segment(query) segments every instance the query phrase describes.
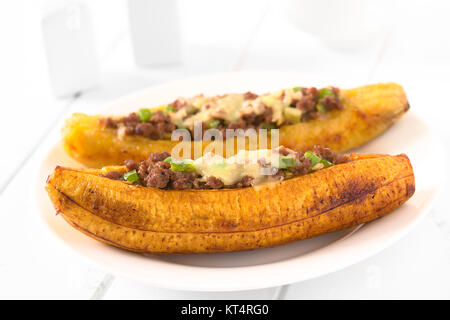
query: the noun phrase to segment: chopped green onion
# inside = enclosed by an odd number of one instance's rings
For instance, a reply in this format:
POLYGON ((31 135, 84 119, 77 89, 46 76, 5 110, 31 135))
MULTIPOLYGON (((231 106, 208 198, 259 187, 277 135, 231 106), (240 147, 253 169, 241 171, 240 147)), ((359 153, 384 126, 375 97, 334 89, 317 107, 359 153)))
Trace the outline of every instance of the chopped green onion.
POLYGON ((172 162, 171 164, 171 168, 169 168, 173 171, 178 171, 182 172, 185 171, 185 167, 184 163, 178 163, 172 162))
POLYGON ((192 172, 196 170, 195 165, 194 165, 192 160, 188 159, 183 160, 179 161, 173 160, 170 156, 163 161, 171 164, 171 168, 169 168, 173 171, 186 172, 192 172))
POLYGON ((220 122, 219 120, 212 120, 208 122, 208 128, 217 128, 219 126, 220 122))
POLYGON ((288 178, 289 178, 293 176, 293 173, 289 171, 285 170, 285 177, 288 178))
POLYGON ((327 109, 325 105, 319 102, 317 105, 317 108, 320 113, 326 113, 327 111, 327 109))
POLYGON ((276 124, 274 123, 264 123, 262 126, 263 129, 274 129, 276 128, 276 124))
POLYGON ((297 86, 292 88, 293 92, 297 92, 301 90, 303 88, 299 86, 297 86))
POLYGON ((186 166, 185 164, 186 171, 191 172, 197 171, 196 170, 196 168, 194 164, 192 163, 186 163, 186 166))
POLYGON ((310 159, 311 163, 311 167, 313 167, 321 161, 322 159, 312 152, 310 151, 306 151, 308 152, 305 152, 304 156, 310 159))
POLYGON ((170 113, 168 112, 173 112, 176 110, 171 106, 167 106, 164 111, 163 113, 166 114, 170 113))
POLYGON ((325 168, 333 165, 332 163, 326 160, 321 158, 312 152, 311 151, 307 151, 306 153, 305 151, 305 157, 309 158, 311 161, 311 168, 312 168, 319 163, 323 164, 325 168))
POLYGON ((124 175, 124 180, 128 181, 126 182, 134 183, 138 181, 139 181, 139 176, 136 171, 136 169, 133 170, 125 174, 124 175))
POLYGON ((171 164, 171 168, 169 168, 173 171, 188 172, 192 172, 196 170, 196 169, 193 163, 188 163, 181 161, 183 162, 172 162, 171 164))
POLYGON ((294 167, 295 163, 295 159, 291 157, 285 156, 280 156, 279 159, 279 165, 278 163, 279 168, 284 169, 292 167, 294 167))
POLYGON ((223 161, 221 162, 219 162, 212 165, 216 167, 219 168, 225 168, 227 165, 227 163, 223 161))
POLYGON ((140 109, 137 113, 139 117, 142 122, 147 122, 152 116, 152 112, 148 109, 140 109))
POLYGON ((334 94, 330 89, 324 88, 319 91, 319 99, 321 99, 325 97, 326 96, 334 96, 334 94))
POLYGON ((321 163, 326 167, 332 166, 334 164, 324 159, 322 159, 320 163, 321 163))

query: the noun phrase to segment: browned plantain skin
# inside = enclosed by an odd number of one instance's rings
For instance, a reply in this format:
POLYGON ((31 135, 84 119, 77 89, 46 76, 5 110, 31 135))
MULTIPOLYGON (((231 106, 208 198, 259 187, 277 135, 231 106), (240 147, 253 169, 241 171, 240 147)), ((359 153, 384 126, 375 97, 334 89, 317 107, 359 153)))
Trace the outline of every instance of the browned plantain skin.
MULTIPOLYGON (((318 119, 280 127, 280 145, 294 149, 308 150, 315 145, 322 145, 327 146, 336 152, 343 152, 357 147, 371 140, 382 133, 398 120, 409 108, 405 92, 400 85, 392 83, 369 85, 353 89, 340 91, 340 96, 345 110, 327 113, 318 119)), ((69 155, 78 161, 89 167, 100 168, 107 165, 119 164, 128 159, 139 161, 147 158, 149 153, 170 151, 179 141, 161 140, 153 140, 137 135, 126 136, 122 140, 118 138, 115 130, 103 128, 98 122, 100 115, 90 116, 83 114, 75 114, 67 120, 63 130, 63 136, 64 148, 69 155)), ((202 144, 203 150, 209 143, 205 141, 202 144)), ((270 146, 270 138, 266 145, 270 146)))
POLYGON ((164 253, 200 253, 234 251, 270 247, 352 227, 388 214, 408 200, 415 191, 414 172, 406 155, 391 156, 383 155, 361 156, 354 154, 351 161, 278 183, 265 185, 255 188, 248 188, 221 190, 163 190, 131 185, 125 182, 99 177, 100 170, 81 170, 58 167, 48 179, 46 188, 55 208, 69 224, 87 235, 105 243, 124 249, 139 252, 164 253))

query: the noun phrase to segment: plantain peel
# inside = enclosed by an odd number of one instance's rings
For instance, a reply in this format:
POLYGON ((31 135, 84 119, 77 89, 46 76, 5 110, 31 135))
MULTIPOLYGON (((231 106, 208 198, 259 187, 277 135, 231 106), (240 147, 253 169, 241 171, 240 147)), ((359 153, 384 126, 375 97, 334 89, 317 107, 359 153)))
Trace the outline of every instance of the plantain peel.
MULTIPOLYGON (((279 144, 294 149, 308 150, 315 145, 322 145, 327 146, 336 152, 343 152, 357 147, 366 143, 382 133, 394 123, 410 108, 404 90, 400 85, 393 83, 369 85, 349 90, 340 90, 339 96, 343 105, 343 110, 328 112, 319 119, 282 126, 279 133, 279 144)), ((139 161, 147 158, 150 153, 172 150, 179 142, 167 140, 153 140, 137 135, 129 135, 122 139, 118 138, 115 130, 102 127, 98 121, 101 115, 90 116, 77 113, 68 119, 62 131, 64 147, 66 151, 71 157, 89 167, 100 168, 104 166, 120 163, 128 159, 139 161)), ((203 150, 208 145, 209 141, 204 141, 202 145, 203 150)), ((191 147, 191 154, 194 154, 192 142, 191 147)), ((270 138, 266 143, 270 148, 270 138)))
POLYGON ((160 253, 204 253, 234 251, 270 247, 352 227, 386 215, 401 205, 413 195, 415 186, 413 170, 407 156, 372 155, 366 156, 352 155, 353 161, 331 167, 281 182, 248 188, 213 190, 164 190, 132 185, 122 181, 108 179, 98 176, 101 170, 88 170, 57 167, 48 180, 46 189, 55 208, 68 223, 78 230, 95 239, 120 248, 137 252, 160 253))

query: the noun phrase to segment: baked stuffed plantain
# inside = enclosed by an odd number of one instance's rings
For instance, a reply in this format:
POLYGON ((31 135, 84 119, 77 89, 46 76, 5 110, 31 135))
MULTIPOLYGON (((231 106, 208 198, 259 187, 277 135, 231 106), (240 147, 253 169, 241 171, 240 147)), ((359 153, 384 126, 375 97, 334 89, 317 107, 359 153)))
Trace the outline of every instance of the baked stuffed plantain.
MULTIPOLYGON (((337 152, 342 152, 362 145, 385 131, 410 108, 403 88, 394 82, 367 86, 343 91, 333 87, 319 89, 294 87, 259 96, 249 92, 242 94, 230 94, 212 97, 198 96, 188 99, 178 99, 169 105, 151 109, 143 109, 124 117, 89 116, 84 114, 75 114, 67 120, 63 132, 64 147, 70 156, 89 167, 99 168, 103 166, 121 163, 128 158, 137 161, 145 159, 149 153, 171 150, 179 141, 171 141, 171 133, 176 129, 185 129, 193 133, 196 122, 201 124, 201 129, 216 129, 223 134, 224 139, 236 139, 227 133, 227 129, 244 129, 255 128, 279 129, 279 144, 290 148, 306 150, 316 145, 325 145, 337 152)), ((209 141, 202 141, 203 149, 208 145, 209 141)), ((266 145, 270 148, 270 138, 266 145)), ((189 143, 193 151, 194 143, 189 143)))
POLYGON ((164 253, 200 253, 234 251, 270 247, 352 227, 386 215, 401 205, 413 195, 415 188, 413 169, 406 155, 338 155, 323 147, 317 147, 305 153, 281 147, 275 150, 240 151, 234 157, 225 159, 209 154, 197 160, 174 160, 165 153, 151 154, 149 159, 140 162, 126 161, 125 166, 107 167, 100 169, 74 169, 58 167, 48 179, 46 188, 55 208, 70 225, 92 238, 123 249, 139 252, 164 253))

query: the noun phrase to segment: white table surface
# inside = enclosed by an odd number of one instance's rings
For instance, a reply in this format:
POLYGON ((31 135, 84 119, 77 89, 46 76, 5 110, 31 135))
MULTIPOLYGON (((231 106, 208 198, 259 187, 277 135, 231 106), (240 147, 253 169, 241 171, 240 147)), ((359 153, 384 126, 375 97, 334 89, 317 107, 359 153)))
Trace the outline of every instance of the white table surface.
POLYGON ((395 25, 366 48, 357 51, 341 52, 330 49, 319 40, 298 30, 286 22, 274 1, 181 1, 184 44, 183 64, 164 68, 139 69, 134 66, 128 30, 125 1, 94 0, 89 3, 94 22, 98 53, 101 61, 102 81, 97 88, 60 100, 52 98, 39 31, 40 14, 37 2, 26 1, 27 7, 3 2, 0 6, 0 20, 9 28, 2 27, 1 36, 11 49, 1 64, 3 89, 2 110, 5 118, 0 129, 3 173, 0 177, 0 247, 0 298, 123 299, 236 299, 405 298, 450 298, 450 206, 447 200, 450 185, 445 187, 431 213, 413 231, 391 247, 364 261, 341 271, 297 284, 255 291, 218 293, 174 291, 151 287, 106 273, 55 242, 39 221, 31 190, 41 145, 58 135, 62 119, 76 111, 91 113, 97 106, 138 89, 165 82, 202 74, 235 70, 286 70, 344 77, 363 83, 382 81, 396 81, 404 85, 413 110, 436 128, 446 146, 450 148, 450 127, 448 123, 450 100, 442 97, 448 94, 450 86, 450 43, 448 39, 450 3, 445 1, 399 1, 400 10, 395 25), (6 31, 23 29, 23 43, 6 31), (23 130, 17 130, 15 121, 18 111, 23 130), (222 14, 209 15, 204 12, 218 12, 222 14), (16 20, 17 16, 24 16, 25 20, 16 20), (24 52, 23 57, 13 53, 24 52), (106 2, 109 11, 105 15, 106 2))

